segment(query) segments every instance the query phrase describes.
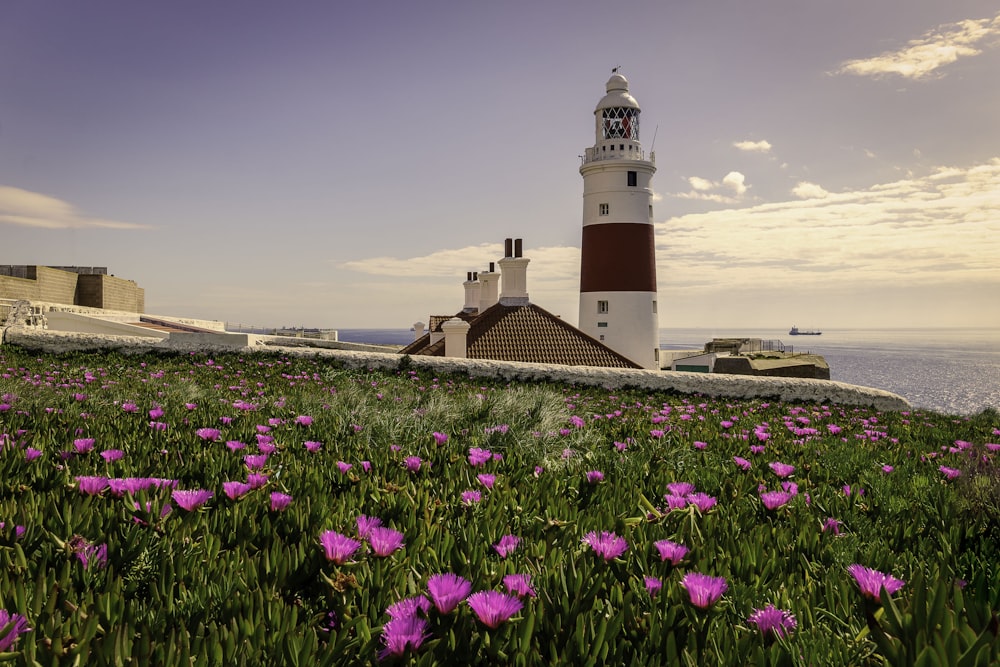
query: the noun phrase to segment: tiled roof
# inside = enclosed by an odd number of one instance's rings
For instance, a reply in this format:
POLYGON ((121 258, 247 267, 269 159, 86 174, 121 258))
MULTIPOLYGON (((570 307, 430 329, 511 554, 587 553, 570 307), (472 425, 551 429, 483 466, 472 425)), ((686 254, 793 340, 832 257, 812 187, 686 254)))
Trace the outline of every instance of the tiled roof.
MULTIPOLYGON (((497 303, 475 318, 457 316, 471 323, 467 337, 468 345, 468 358, 555 364, 629 368, 640 368, 636 364, 547 311, 533 304, 522 306, 507 306, 497 303)), ((401 350, 402 354, 444 356, 444 339, 440 340, 431 346, 429 333, 401 350)), ((441 322, 436 323, 439 330, 441 322)))

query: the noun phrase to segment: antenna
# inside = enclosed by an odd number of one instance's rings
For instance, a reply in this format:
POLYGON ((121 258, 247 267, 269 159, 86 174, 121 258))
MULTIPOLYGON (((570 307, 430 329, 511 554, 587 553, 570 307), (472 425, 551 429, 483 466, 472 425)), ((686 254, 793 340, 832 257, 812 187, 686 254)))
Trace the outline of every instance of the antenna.
POLYGON ((652 152, 654 147, 655 147, 655 142, 658 131, 658 123, 654 131, 654 136, 650 146, 650 152, 652 152))

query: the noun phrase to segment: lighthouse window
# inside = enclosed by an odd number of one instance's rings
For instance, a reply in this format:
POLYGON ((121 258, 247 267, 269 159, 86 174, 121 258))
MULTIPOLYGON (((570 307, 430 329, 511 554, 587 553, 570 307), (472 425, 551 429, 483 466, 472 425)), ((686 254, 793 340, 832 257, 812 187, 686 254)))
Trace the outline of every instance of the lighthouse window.
POLYGON ((598 322, 597 324, 598 328, 605 328, 608 326, 607 322, 598 322))
POLYGON ((637 171, 627 171, 627 186, 633 187, 637 186, 637 171))
POLYGON ((604 216, 609 214, 609 203, 600 203, 599 206, 599 215, 604 216))
POLYGON ((605 314, 609 312, 609 302, 606 300, 599 300, 597 303, 597 312, 600 314, 605 314))

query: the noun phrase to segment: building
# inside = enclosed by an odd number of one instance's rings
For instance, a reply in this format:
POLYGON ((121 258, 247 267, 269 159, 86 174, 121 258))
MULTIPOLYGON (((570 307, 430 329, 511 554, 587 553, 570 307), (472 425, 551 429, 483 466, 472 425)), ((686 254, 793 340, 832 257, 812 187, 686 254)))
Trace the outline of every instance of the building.
POLYGON ((142 313, 145 311, 144 290, 133 281, 108 275, 106 267, 57 267, 26 265, 0 265, 0 299, 12 301, 20 300, 142 313))
POLYGON ((463 286, 465 290, 465 303, 461 311, 449 316, 431 316, 426 333, 422 322, 414 324, 415 341, 401 350, 401 354, 571 365, 625 368, 639 368, 637 364, 554 315, 530 302, 527 289, 526 270, 530 259, 523 257, 521 239, 505 239, 505 256, 483 272, 468 272, 463 286), (497 263, 500 269, 499 276, 495 270, 497 263))
POLYGON ((651 180, 656 169, 654 153, 646 156, 639 141, 640 106, 629 92, 628 80, 616 70, 606 84, 606 93, 595 109, 595 145, 586 149, 580 170, 584 182, 579 329, 644 368, 659 369, 659 336, 651 180))

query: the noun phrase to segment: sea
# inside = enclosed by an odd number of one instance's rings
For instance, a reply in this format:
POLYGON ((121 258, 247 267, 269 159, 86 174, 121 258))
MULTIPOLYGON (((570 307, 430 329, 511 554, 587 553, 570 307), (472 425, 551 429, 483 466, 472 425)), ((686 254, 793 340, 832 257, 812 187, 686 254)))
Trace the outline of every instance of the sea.
MULTIPOLYGON (((1000 410, 1000 330, 989 328, 824 329, 819 336, 790 336, 787 329, 664 328, 660 330, 660 346, 664 349, 700 349, 713 338, 740 337, 782 341, 786 349, 822 355, 829 365, 832 380, 886 390, 904 397, 915 407, 956 415, 976 414, 987 408, 1000 410)), ((339 341, 405 345, 413 340, 413 332, 407 329, 339 329, 339 341)))

